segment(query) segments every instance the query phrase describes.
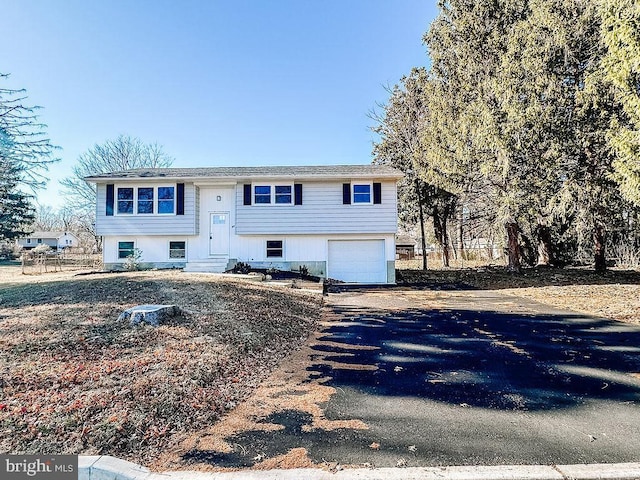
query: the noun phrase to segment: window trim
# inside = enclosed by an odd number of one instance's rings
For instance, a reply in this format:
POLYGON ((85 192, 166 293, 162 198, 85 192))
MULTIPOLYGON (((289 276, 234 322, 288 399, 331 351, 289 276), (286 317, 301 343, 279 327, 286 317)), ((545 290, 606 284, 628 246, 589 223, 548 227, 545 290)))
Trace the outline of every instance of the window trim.
MULTIPOLYGON (((168 247, 167 254, 168 252, 168 257, 169 261, 186 261, 187 257, 187 253, 188 243, 186 240, 169 240, 167 245, 168 247), (184 247, 182 250, 184 250, 184 256, 182 257, 172 257, 171 254, 172 249, 171 246, 172 243, 184 243, 184 247)), ((182 249, 173 249, 176 250, 180 250, 182 249)))
MULTIPOLYGON (((351 205, 371 205, 374 203, 373 194, 373 181, 351 181, 351 205), (369 186, 369 202, 360 202, 356 201, 356 196, 355 187, 358 186, 369 186)), ((358 193, 358 195, 363 195, 362 193, 358 193)))
POLYGON ((285 259, 284 253, 285 249, 285 245, 284 240, 280 239, 270 239, 265 241, 265 259, 285 259), (280 247, 269 247, 269 242, 279 242, 280 247), (280 255, 269 255, 269 250, 274 251, 280 251, 280 255))
MULTIPOLYGON (((251 183, 251 206, 275 206, 280 207, 295 206, 295 188, 294 183, 274 183, 261 182, 259 183, 251 183), (270 191, 269 196, 269 203, 262 203, 256 202, 256 187, 269 187, 270 191), (290 199, 288 203, 277 203, 276 200, 278 195, 288 195, 290 199), (289 188, 289 194, 277 194, 275 190, 279 187, 285 187, 289 188)), ((266 194, 258 194, 258 196, 266 196, 266 194)))
POLYGON ((126 261, 127 258, 135 253, 136 245, 136 244, 135 240, 127 240, 125 241, 118 241, 117 244, 117 259, 120 261, 126 261), (131 249, 127 248, 121 248, 121 244, 123 244, 124 243, 129 243, 132 245, 131 249), (121 252, 125 252, 123 251, 128 251, 132 252, 125 256, 121 256, 121 252))

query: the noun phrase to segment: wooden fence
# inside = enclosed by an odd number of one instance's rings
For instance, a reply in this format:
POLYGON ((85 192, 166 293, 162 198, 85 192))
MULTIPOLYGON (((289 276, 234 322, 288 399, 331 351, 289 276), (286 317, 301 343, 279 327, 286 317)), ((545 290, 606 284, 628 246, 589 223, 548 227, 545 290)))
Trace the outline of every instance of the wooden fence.
POLYGON ((62 251, 60 252, 48 252, 44 253, 40 252, 23 252, 21 257, 22 271, 23 274, 42 274, 52 272, 58 272, 76 270, 102 270, 101 254, 62 251))

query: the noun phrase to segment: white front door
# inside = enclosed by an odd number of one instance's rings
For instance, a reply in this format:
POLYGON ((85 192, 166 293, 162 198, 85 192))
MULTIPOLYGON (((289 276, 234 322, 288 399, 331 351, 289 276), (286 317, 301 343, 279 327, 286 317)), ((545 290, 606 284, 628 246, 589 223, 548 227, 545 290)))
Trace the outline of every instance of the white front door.
POLYGON ((211 212, 209 220, 209 255, 229 255, 230 228, 230 217, 229 212, 211 212))

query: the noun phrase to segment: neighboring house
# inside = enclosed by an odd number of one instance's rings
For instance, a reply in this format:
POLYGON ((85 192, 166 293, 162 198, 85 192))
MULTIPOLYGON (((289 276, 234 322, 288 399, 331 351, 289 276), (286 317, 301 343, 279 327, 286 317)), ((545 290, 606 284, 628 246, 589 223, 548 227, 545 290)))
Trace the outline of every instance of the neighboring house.
POLYGON ((243 167, 140 169, 103 174, 85 178, 97 185, 97 234, 103 236, 103 262, 106 269, 121 269, 129 256, 137 249, 142 253, 141 263, 158 268, 183 268, 188 271, 221 272, 231 268, 238 262, 245 262, 256 268, 275 268, 283 270, 297 270, 304 265, 311 274, 356 283, 395 283, 395 235, 397 228, 397 181, 403 174, 387 166, 349 166, 243 167))
POLYGON ((396 258, 402 260, 409 260, 414 259, 415 255, 415 251, 416 243, 414 239, 410 237, 406 236, 398 236, 396 239, 396 258))
POLYGON ((32 249, 44 244, 49 246, 54 250, 62 250, 66 248, 77 247, 79 243, 79 240, 77 236, 70 232, 53 232, 37 231, 32 233, 28 237, 17 238, 17 244, 26 250, 32 249))

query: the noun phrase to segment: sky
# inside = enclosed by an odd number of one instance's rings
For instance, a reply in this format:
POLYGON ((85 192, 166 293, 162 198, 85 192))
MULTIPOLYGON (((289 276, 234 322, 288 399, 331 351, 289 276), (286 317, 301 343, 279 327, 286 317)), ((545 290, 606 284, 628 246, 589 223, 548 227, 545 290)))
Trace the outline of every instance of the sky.
POLYGON ((0 0, 4 33, 0 48, 0 73, 11 74, 1 87, 27 89, 28 104, 42 106, 40 117, 53 144, 59 146, 59 162, 50 168, 48 188, 37 193, 39 204, 58 208, 65 202, 58 181, 69 175, 80 153, 121 134, 139 137, 144 143, 158 143, 174 160, 175 167, 351 164, 369 164, 375 135, 369 128, 375 124, 367 115, 389 97, 385 88, 396 84, 412 67, 429 65, 422 37, 437 14, 436 0, 153 0, 0 0))

